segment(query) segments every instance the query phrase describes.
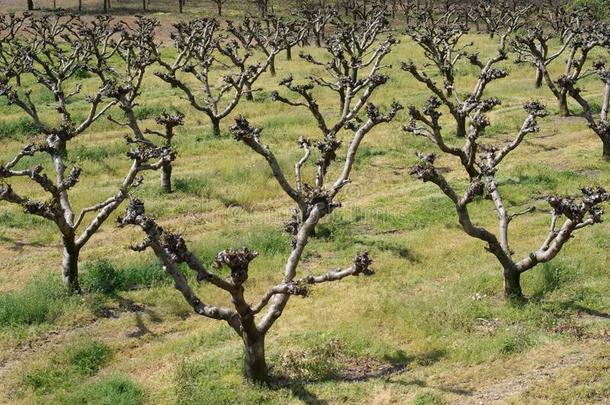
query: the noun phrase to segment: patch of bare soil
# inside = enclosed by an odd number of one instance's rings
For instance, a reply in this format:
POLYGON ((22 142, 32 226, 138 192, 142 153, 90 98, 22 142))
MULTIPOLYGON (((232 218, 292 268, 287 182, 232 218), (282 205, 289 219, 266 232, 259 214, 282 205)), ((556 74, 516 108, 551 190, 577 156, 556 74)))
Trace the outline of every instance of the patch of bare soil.
POLYGON ((19 347, 14 350, 7 356, 0 359, 0 380, 2 380, 13 368, 22 363, 25 358, 35 354, 42 349, 47 350, 59 347, 65 342, 69 341, 73 338, 94 328, 97 321, 83 326, 79 326, 69 330, 52 330, 29 340, 19 347))
POLYGON ((144 305, 123 299, 119 303, 118 308, 102 308, 94 314, 98 317, 87 324, 74 326, 73 328, 66 330, 52 330, 30 339, 20 346, 16 348, 4 357, 0 357, 0 380, 6 375, 15 367, 23 362, 25 358, 35 355, 41 350, 48 351, 58 348, 70 341, 77 336, 86 334, 96 328, 101 318, 118 319, 125 313, 136 313, 136 324, 132 330, 126 333, 127 337, 139 337, 150 332, 142 320, 140 314, 144 313, 148 315, 152 322, 159 322, 160 321, 154 312, 147 309, 144 305))
POLYGON ((585 355, 581 353, 577 353, 562 357, 551 363, 543 365, 519 375, 472 393, 469 397, 458 400, 452 403, 459 404, 500 404, 505 403, 509 399, 517 396, 531 386, 535 385, 552 378, 563 370, 585 360, 585 355))
POLYGON ((341 370, 339 371, 337 379, 343 381, 362 381, 374 378, 379 378, 388 376, 403 371, 407 364, 391 364, 368 357, 362 357, 360 358, 350 359, 345 361, 341 370))
POLYGON ((301 386, 305 383, 318 382, 328 380, 350 382, 357 382, 386 377, 402 372, 407 366, 408 362, 387 362, 368 356, 353 357, 344 352, 341 344, 335 339, 323 346, 305 350, 290 350, 281 357, 274 371, 275 376, 273 386, 280 387, 301 386))

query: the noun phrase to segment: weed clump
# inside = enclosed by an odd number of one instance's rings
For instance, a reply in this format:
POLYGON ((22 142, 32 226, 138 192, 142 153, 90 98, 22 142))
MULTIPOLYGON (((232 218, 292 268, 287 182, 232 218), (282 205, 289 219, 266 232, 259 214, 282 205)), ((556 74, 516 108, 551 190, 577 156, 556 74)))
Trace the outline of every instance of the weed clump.
POLYGON ((52 277, 36 278, 32 283, 22 290, 8 293, 0 295, 0 327, 31 325, 40 324, 54 321, 61 313, 61 301, 67 298, 67 293, 57 281, 52 277))
POLYGON ((318 344, 311 348, 306 350, 291 350, 281 355, 278 364, 278 370, 281 375, 292 380, 307 381, 326 381, 337 377, 340 371, 340 359, 344 351, 342 344, 336 338, 329 341, 318 344))
POLYGON ((117 291, 126 291, 141 288, 151 287, 158 284, 169 281, 169 277, 162 271, 157 263, 153 262, 145 262, 141 264, 132 266, 128 266, 119 271, 114 264, 106 260, 98 260, 85 263, 83 266, 84 270, 81 280, 81 285, 84 291, 105 294, 111 294, 117 291))

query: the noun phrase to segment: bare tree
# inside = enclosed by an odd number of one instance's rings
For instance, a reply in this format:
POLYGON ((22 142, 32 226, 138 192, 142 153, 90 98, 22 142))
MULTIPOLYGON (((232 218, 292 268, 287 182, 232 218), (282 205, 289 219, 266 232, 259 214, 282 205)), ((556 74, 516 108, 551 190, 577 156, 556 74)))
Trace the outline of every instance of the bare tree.
POLYGON ((344 9, 346 18, 351 12, 351 17, 355 20, 368 20, 381 11, 388 13, 388 2, 384 0, 342 0, 341 3, 344 9))
POLYGON ((538 8, 538 14, 548 25, 554 32, 556 37, 558 37, 561 43, 563 44, 568 36, 572 33, 570 29, 572 19, 571 14, 567 9, 567 2, 564 0, 544 0, 538 8))
POLYGON ((292 250, 285 264, 283 281, 266 292, 256 304, 249 304, 244 297, 244 284, 248 277, 248 265, 258 254, 245 249, 228 249, 219 253, 215 262, 216 267, 227 266, 231 271, 231 278, 226 280, 212 273, 190 252, 181 236, 165 231, 151 218, 145 215, 142 202, 132 201, 126 214, 120 221, 121 225, 134 224, 142 228, 147 236, 144 243, 135 247, 136 250, 152 249, 175 280, 175 285, 197 313, 209 318, 226 321, 244 341, 245 375, 255 382, 267 382, 268 376, 264 344, 267 333, 281 315, 292 295, 307 295, 307 286, 372 272, 369 268, 371 261, 366 253, 356 257, 352 265, 342 270, 334 270, 322 275, 297 278, 298 267, 306 245, 320 220, 339 207, 337 196, 349 182, 358 149, 364 137, 377 125, 391 121, 402 107, 395 102, 387 114, 382 114, 377 106, 367 103, 375 89, 387 82, 387 77, 380 74, 381 63, 395 42, 391 36, 374 47, 375 39, 384 26, 378 21, 368 21, 368 30, 360 30, 352 26, 344 26, 345 31, 330 39, 327 48, 331 60, 325 63, 319 62, 306 54, 302 57, 309 62, 322 65, 336 82, 319 77, 304 85, 295 84, 291 77, 281 82, 291 93, 296 93, 303 101, 293 101, 274 93, 274 99, 292 106, 309 108, 323 134, 323 139, 316 143, 319 157, 315 163, 317 169, 311 185, 303 179, 302 170, 315 152, 309 139, 301 137, 297 143, 303 150, 303 156, 294 165, 294 184, 290 181, 269 146, 262 143, 260 129, 252 127, 245 118, 239 117, 231 130, 235 139, 243 143, 266 160, 273 175, 284 192, 296 203, 297 207, 284 229, 294 237, 291 243, 292 250), (213 306, 200 299, 178 267, 178 263, 183 263, 196 272, 198 281, 205 281, 231 294, 234 309, 213 306), (315 100, 312 91, 315 86, 340 94, 342 100, 335 112, 326 117, 315 100), (337 135, 344 127, 351 131, 342 169, 335 181, 328 181, 330 166, 336 161, 341 142, 337 135), (327 121, 338 114, 340 118, 331 125, 327 121), (362 58, 359 52, 369 55, 368 59, 362 58), (266 309, 258 321, 256 317, 266 309), (376 33, 371 38, 371 30, 376 33))
POLYGON ((21 206, 27 213, 45 218, 55 223, 62 238, 63 246, 63 258, 61 269, 64 283, 71 292, 80 292, 78 281, 78 261, 81 250, 111 214, 127 197, 130 190, 141 183, 140 172, 158 169, 164 161, 173 158, 171 151, 164 148, 152 148, 145 145, 137 145, 127 154, 133 162, 116 193, 100 203, 84 208, 76 215, 69 193, 78 183, 82 170, 76 165, 67 174, 67 166, 73 159, 69 152, 69 143, 77 137, 81 137, 92 124, 106 113, 117 101, 105 101, 105 96, 114 91, 116 83, 110 80, 98 81, 98 87, 92 95, 84 97, 90 105, 89 112, 81 119, 69 109, 72 101, 77 100, 82 88, 78 83, 74 90, 69 92, 70 81, 80 70, 94 71, 94 50, 97 45, 89 42, 90 32, 97 32, 95 37, 109 43, 116 30, 103 28, 106 17, 100 17, 95 21, 87 24, 72 16, 29 18, 25 36, 19 40, 20 55, 7 66, 2 66, 3 76, 0 81, 0 95, 6 98, 9 104, 17 106, 30 117, 41 137, 41 141, 28 144, 12 160, 0 164, 0 199, 21 206), (53 94, 58 123, 54 124, 42 119, 32 93, 32 88, 15 89, 10 83, 17 74, 30 75, 48 91, 53 94), (47 201, 37 200, 26 196, 7 182, 9 178, 29 179, 50 196, 47 201), (55 181, 46 175, 44 166, 37 164, 27 168, 24 161, 35 155, 46 155, 54 171, 55 181), (88 214, 93 214, 93 219, 87 219, 88 214))
POLYGON ((486 32, 493 39, 496 34, 515 24, 516 18, 521 26, 525 23, 528 15, 533 9, 533 4, 521 5, 519 3, 508 0, 479 0, 475 6, 470 9, 470 14, 474 20, 481 21, 485 26, 486 32))
POLYGON ((232 21, 227 21, 227 29, 240 44, 243 48, 251 51, 258 50, 264 53, 268 61, 269 72, 272 76, 276 76, 275 57, 281 50, 291 48, 301 41, 306 32, 306 28, 302 25, 297 23, 295 24, 287 23, 281 18, 270 14, 265 20, 256 19, 249 17, 245 17, 237 24, 232 21))
POLYGON ((263 19, 268 17, 269 13, 270 3, 271 0, 250 0, 255 3, 260 15, 263 19))
POLYGON ((7 77, 14 77, 16 83, 19 87, 21 84, 21 71, 23 67, 21 63, 22 59, 21 50, 21 44, 17 39, 28 20, 31 14, 26 12, 20 16, 15 14, 0 15, 0 75, 7 77))
POLYGON ((549 53, 548 41, 553 37, 547 33, 539 26, 529 29, 526 34, 516 36, 511 46, 518 55, 517 63, 529 63, 537 69, 537 85, 542 78, 557 100, 560 115, 566 117, 570 115, 568 104, 568 88, 560 86, 551 76, 549 65, 567 50, 568 52, 563 76, 566 80, 575 82, 580 78, 591 51, 605 42, 605 37, 599 33, 606 32, 603 24, 594 20, 586 10, 580 10, 572 15, 570 34, 566 37, 562 46, 555 53, 549 53))
POLYGON ((581 106, 589 126, 602 142, 603 147, 602 156, 605 160, 610 160, 610 123, 608 116, 610 101, 610 70, 603 61, 598 61, 593 64, 595 72, 603 84, 603 88, 601 108, 599 115, 596 117, 593 107, 590 102, 585 99, 581 94, 581 90, 576 86, 576 82, 568 76, 561 77, 558 81, 559 86, 566 89, 572 98, 574 98, 581 106))
POLYGON ((315 45, 318 47, 322 47, 322 41, 324 40, 326 27, 331 20, 337 16, 337 10, 333 7, 328 6, 324 7, 318 7, 314 8, 306 7, 297 10, 296 14, 304 23, 308 29, 308 33, 314 38, 315 45))
MULTIPOLYGON (((112 18, 97 19, 96 30, 87 31, 89 43, 95 44, 94 54, 95 64, 90 70, 98 76, 102 82, 111 81, 114 85, 106 94, 110 97, 114 98, 126 117, 126 122, 121 122, 110 115, 106 117, 115 124, 130 128, 136 142, 145 144, 151 148, 165 148, 173 151, 174 128, 183 125, 184 114, 180 113, 170 114, 165 111, 156 118, 156 123, 162 127, 162 131, 141 128, 140 121, 136 115, 137 100, 141 94, 142 88, 147 71, 158 59, 159 46, 156 42, 155 34, 160 22, 154 19, 138 16, 133 23, 121 22, 116 28, 120 34, 120 38, 110 44, 103 40, 104 33, 112 30, 112 18), (145 137, 145 133, 159 136, 162 140, 162 145, 157 145, 145 137), (107 63, 113 56, 117 60, 110 69, 107 63)), ((169 193, 173 190, 171 180, 173 159, 165 159, 161 166, 161 185, 164 192, 169 193)))
MULTIPOLYGON (((358 147, 368 128, 385 121, 387 117, 379 115, 376 108, 370 107, 370 115, 361 130, 355 132, 347 153, 343 171, 330 188, 317 187, 299 191, 291 186, 269 147, 261 143, 260 129, 251 127, 247 120, 240 117, 231 129, 236 140, 240 141, 265 158, 281 188, 292 198, 298 198, 307 208, 308 213, 305 220, 290 229, 295 236, 292 242, 292 250, 286 262, 282 282, 268 289, 258 302, 249 304, 244 295, 245 283, 249 277, 249 263, 259 254, 246 248, 225 250, 217 254, 214 267, 228 266, 232 277, 224 279, 213 273, 189 250, 182 236, 166 231, 150 217, 145 215, 143 203, 137 200, 131 201, 125 215, 118 220, 121 227, 130 224, 140 226, 147 236, 144 242, 134 247, 137 252, 151 248, 162 263, 166 271, 174 278, 175 286, 197 313, 205 317, 227 322, 244 341, 244 370, 247 378, 258 383, 267 383, 268 371, 265 356, 265 337, 270 329, 281 315, 291 296, 307 296, 309 285, 339 280, 345 277, 374 274, 370 268, 371 261, 367 253, 356 256, 352 265, 342 270, 333 270, 322 275, 297 278, 298 266, 312 231, 322 218, 329 214, 340 205, 334 200, 348 181, 358 147), (215 306, 207 303, 198 296, 179 267, 179 263, 184 263, 195 272, 197 281, 209 283, 230 294, 234 309, 215 306), (257 316, 266 310, 257 322, 257 316)), ((306 147, 306 156, 310 151, 306 147)))
MULTIPOLYGON (((174 113, 168 113, 167 111, 163 111, 154 121, 164 129, 161 131, 157 130, 145 129, 144 133, 155 135, 161 138, 163 143, 162 146, 170 150, 174 150, 173 141, 175 134, 174 129, 178 126, 182 126, 184 123, 184 114, 178 111, 174 113)), ((173 191, 172 186, 172 173, 173 169, 172 164, 172 160, 169 159, 164 161, 161 167, 161 183, 163 191, 170 194, 173 191)))
POLYGON ((222 15, 223 5, 227 3, 229 1, 227 0, 213 0, 213 3, 216 5, 219 18, 220 17, 222 17, 222 15))
POLYGON ((533 268, 537 265, 552 260, 572 237, 576 231, 600 222, 603 211, 600 205, 609 199, 608 193, 602 188, 583 188, 581 200, 570 197, 549 196, 547 200, 551 207, 551 225, 547 236, 539 248, 533 251, 520 260, 516 260, 509 244, 509 226, 516 217, 533 212, 534 207, 512 212, 503 199, 497 179, 499 167, 504 158, 518 147, 528 134, 538 132, 537 119, 546 115, 543 105, 533 102, 525 105, 527 116, 522 126, 513 141, 500 147, 479 144, 481 136, 490 123, 484 114, 498 104, 498 100, 492 99, 481 101, 473 112, 473 118, 469 126, 468 135, 463 148, 459 149, 445 144, 439 120, 440 116, 438 99, 433 97, 428 102, 422 112, 414 107, 410 108, 410 121, 405 130, 420 136, 424 136, 436 144, 441 151, 455 155, 466 154, 467 162, 460 158, 462 165, 468 174, 469 182, 463 191, 448 182, 444 175, 435 167, 436 156, 419 154, 419 162, 411 169, 411 174, 419 179, 436 184, 445 195, 454 203, 460 225, 465 233, 486 243, 488 251, 494 255, 503 269, 505 297, 523 297, 520 280, 521 274, 533 268), (486 194, 493 203, 498 217, 498 235, 481 226, 476 225, 472 222, 469 210, 470 204, 478 198, 486 194), (479 175, 473 178, 469 164, 475 161, 478 167, 479 175), (563 216, 563 223, 558 227, 563 216))
MULTIPOLYGON (((436 69, 444 80, 442 86, 433 81, 427 74, 419 69, 413 61, 403 63, 402 69, 408 72, 418 81, 427 87, 449 111, 456 124, 456 137, 463 138, 467 136, 467 123, 471 113, 482 99, 487 85, 493 81, 506 77, 508 73, 504 70, 496 68, 499 63, 507 59, 506 46, 507 37, 519 26, 519 16, 515 17, 512 25, 508 25, 502 33, 499 39, 498 53, 483 63, 480 59, 478 53, 470 53, 466 51, 474 44, 470 43, 462 43, 461 38, 467 33, 467 28, 459 14, 453 8, 439 17, 435 17, 433 9, 428 8, 417 14, 416 18, 409 27, 407 31, 409 35, 424 51, 424 56, 436 69), (470 93, 465 95, 460 94, 456 81, 455 69, 459 62, 465 59, 479 69, 478 80, 470 93)), ((476 170, 473 164, 470 170, 476 170)))
POLYGON ((157 59, 164 71, 155 73, 159 78, 182 91, 190 103, 195 109, 204 113, 209 117, 212 125, 212 131, 215 136, 220 136, 220 121, 230 114, 238 104, 247 86, 251 86, 269 66, 273 57, 279 52, 279 48, 275 48, 269 57, 260 63, 249 63, 253 53, 248 49, 244 48, 236 39, 228 40, 220 37, 218 22, 212 19, 201 18, 186 22, 180 22, 174 25, 175 29, 172 35, 177 52, 177 56, 171 61, 166 61, 159 54, 157 59), (211 71, 217 66, 222 67, 223 77, 214 78, 211 71), (192 87, 187 80, 188 76, 192 78, 198 83, 199 88, 192 87), (216 80, 222 82, 217 85, 216 80))
MULTIPOLYGON (((313 76, 304 84, 296 83, 291 74, 279 83, 298 98, 294 100, 277 92, 272 92, 272 99, 291 106, 307 108, 317 122, 322 138, 316 145, 320 153, 320 158, 316 161, 317 168, 315 182, 315 188, 324 187, 324 180, 330 164, 334 159, 341 144, 337 134, 346 127, 357 132, 368 132, 373 127, 354 125, 354 121, 376 89, 387 82, 388 77, 381 73, 383 60, 389 53, 396 42, 390 33, 380 42, 378 38, 385 30, 387 22, 383 13, 379 13, 375 18, 367 20, 358 25, 339 23, 335 28, 339 31, 327 40, 325 48, 331 59, 327 61, 322 61, 302 52, 301 58, 310 63, 324 68, 326 76, 313 76), (319 105, 314 94, 316 87, 328 90, 338 96, 336 111, 326 113, 319 105)), ((300 179, 301 167, 309 157, 310 144, 309 140, 301 140, 301 146, 307 152, 302 163, 295 168, 297 176, 296 194, 291 192, 304 222, 310 213, 307 204, 298 197, 299 193, 307 192, 307 188, 302 183, 300 179)), ((397 103, 393 103, 385 119, 391 120, 402 107, 397 103)), ((372 106, 367 106, 367 115, 372 116, 379 115, 372 106)), ((370 125, 376 124, 376 120, 369 120, 370 125)))

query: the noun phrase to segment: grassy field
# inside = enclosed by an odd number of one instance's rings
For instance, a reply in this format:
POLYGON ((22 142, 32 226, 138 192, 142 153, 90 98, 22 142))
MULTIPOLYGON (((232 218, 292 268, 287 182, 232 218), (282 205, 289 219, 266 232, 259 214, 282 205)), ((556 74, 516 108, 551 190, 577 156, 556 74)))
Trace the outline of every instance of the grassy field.
MULTIPOLYGON (((415 151, 435 151, 433 145, 400 131, 407 118, 404 111, 395 123, 379 127, 366 138, 340 209, 324 221, 308 250, 301 272, 316 274, 347 263, 356 252, 369 248, 377 274, 371 278, 354 278, 315 288, 310 298, 292 300, 267 339, 268 359, 275 375, 287 376, 269 389, 252 386, 241 380, 241 343, 227 325, 195 316, 173 287, 150 252, 138 255, 127 248, 142 235, 133 229, 117 229, 112 218, 81 253, 84 296, 66 297, 58 280, 61 246, 52 224, 25 215, 8 204, 0 204, 0 401, 5 403, 126 404, 320 403, 414 404, 467 403, 604 403, 610 395, 610 246, 608 222, 579 232, 554 261, 525 274, 522 281, 528 303, 510 304, 501 297, 501 269, 480 242, 463 236, 451 206, 437 188, 408 177, 415 151)), ((176 192, 169 197, 161 193, 157 176, 149 175, 136 194, 147 201, 147 209, 165 226, 182 233, 207 264, 223 248, 246 246, 261 253, 252 265, 246 294, 253 299, 281 279, 282 266, 290 247, 281 225, 290 217, 291 201, 281 192, 264 160, 228 136, 228 120, 223 123, 223 138, 212 138, 207 117, 197 113, 173 90, 150 75, 137 112, 152 127, 154 115, 165 108, 182 110, 187 122, 177 133, 176 192)), ((533 99, 544 101, 552 114, 541 121, 541 132, 533 135, 505 161, 498 180, 513 211, 534 204, 539 210, 512 223, 512 246, 523 257, 546 237, 549 218, 545 201, 538 197, 549 193, 574 194, 585 185, 610 185, 610 164, 600 160, 601 144, 580 117, 558 118, 553 96, 546 88, 534 89, 531 69, 508 62, 509 77, 491 84, 488 93, 504 102, 491 116, 488 143, 501 144, 512 138, 525 116, 520 104, 533 99)), ((277 61, 278 77, 263 76, 253 102, 243 101, 236 110, 264 129, 263 136, 287 171, 300 154, 295 141, 299 135, 318 136, 315 123, 306 111, 271 102, 268 96, 287 72, 300 79, 313 72, 310 66, 297 59, 287 62, 282 54, 277 61)), ((102 119, 69 150, 84 170, 73 196, 79 209, 113 193, 129 163, 124 157, 123 129, 102 119)), ((390 83, 379 91, 374 101, 387 107, 394 98, 405 105, 422 105, 429 93, 398 67, 402 60, 422 61, 421 52, 403 37, 391 56, 390 83)), ((22 113, 0 101, 0 161, 10 157, 23 146, 33 131, 22 113)), ((495 229, 495 212, 490 201, 478 203, 474 220, 495 229)), ((442 156, 438 162, 450 179, 464 179, 454 159, 442 156)), ((476 80, 473 68, 463 64, 459 71, 460 88, 467 91, 476 80)), ((491 54, 496 46, 486 36, 468 35, 482 54, 491 54)), ((202 284, 198 291, 211 302, 226 305, 229 298, 202 284)), ((583 83, 588 98, 599 98, 602 89, 593 77, 583 83)), ((43 102, 52 100, 41 92, 33 95, 43 102)), ((330 111, 332 100, 325 99, 320 103, 330 111)), ((552 68, 561 71, 559 60, 552 68)))

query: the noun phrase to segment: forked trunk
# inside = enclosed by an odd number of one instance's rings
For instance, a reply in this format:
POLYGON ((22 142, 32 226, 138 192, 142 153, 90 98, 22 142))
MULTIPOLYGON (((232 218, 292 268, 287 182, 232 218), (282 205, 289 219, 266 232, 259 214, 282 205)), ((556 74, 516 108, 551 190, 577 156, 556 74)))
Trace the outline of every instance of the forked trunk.
POLYGON ((244 91, 246 100, 249 101, 253 101, 252 87, 250 83, 248 83, 245 85, 245 89, 244 91))
POLYGON ((456 119, 457 125, 456 132, 456 136, 459 138, 464 138, 466 135, 466 118, 464 117, 457 117, 456 119))
POLYGON ((520 283, 520 279, 521 273, 515 270, 504 270, 504 293, 506 298, 514 299, 515 298, 519 299, 523 297, 523 295, 520 283))
POLYGON ((243 336, 244 346, 244 373, 246 378, 254 383, 263 384, 267 384, 269 380, 267 366, 265 356, 264 335, 259 335, 258 337, 254 338, 245 335, 243 336))
POLYGON ((567 93, 563 93, 559 96, 558 100, 559 114, 562 117, 568 117, 570 116, 570 112, 568 106, 568 100, 567 93))
POLYGON ((535 88, 541 88, 543 83, 543 73, 538 67, 536 70, 535 88))
POLYGON ((604 160, 609 161, 610 161, 610 137, 606 137, 608 138, 602 139, 603 147, 603 154, 602 156, 604 160))
POLYGON ((161 168, 161 178, 162 188, 165 193, 171 193, 172 191, 172 182, 171 178, 172 174, 172 166, 171 162, 164 162, 161 168))
POLYGON ((271 76, 276 76, 275 59, 275 55, 273 56, 271 56, 269 67, 271 76))
POLYGON ((212 126, 212 130, 213 136, 218 137, 222 136, 221 135, 220 124, 220 120, 213 118, 212 120, 211 118, 212 126))
POLYGON ((80 288, 78 278, 78 271, 79 251, 71 241, 65 242, 64 243, 63 259, 61 267, 63 283, 70 293, 80 293, 80 288))

